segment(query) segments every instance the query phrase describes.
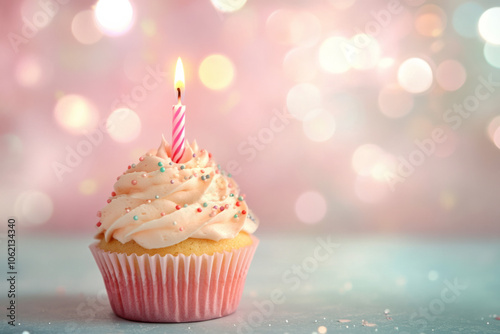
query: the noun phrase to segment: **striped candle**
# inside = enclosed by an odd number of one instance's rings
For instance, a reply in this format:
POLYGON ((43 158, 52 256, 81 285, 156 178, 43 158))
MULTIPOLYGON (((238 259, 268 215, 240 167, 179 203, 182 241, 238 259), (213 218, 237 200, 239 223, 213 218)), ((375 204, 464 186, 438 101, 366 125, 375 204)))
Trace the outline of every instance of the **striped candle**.
POLYGON ((171 152, 173 162, 178 163, 182 157, 185 149, 185 112, 186 106, 179 103, 173 107, 172 142, 172 154, 171 152))
POLYGON ((171 157, 173 162, 179 163, 184 153, 185 149, 185 111, 186 107, 181 103, 181 91, 185 88, 184 79, 184 74, 182 62, 179 56, 177 61, 174 84, 177 91, 178 99, 178 104, 173 106, 172 131, 172 142, 171 157))

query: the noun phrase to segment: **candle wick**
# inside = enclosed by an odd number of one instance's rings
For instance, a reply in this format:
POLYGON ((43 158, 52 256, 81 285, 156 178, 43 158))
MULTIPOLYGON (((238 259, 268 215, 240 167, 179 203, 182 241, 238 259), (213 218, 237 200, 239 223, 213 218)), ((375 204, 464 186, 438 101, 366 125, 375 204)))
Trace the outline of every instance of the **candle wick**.
POLYGON ((179 88, 177 88, 178 96, 178 103, 181 104, 181 89, 179 88))

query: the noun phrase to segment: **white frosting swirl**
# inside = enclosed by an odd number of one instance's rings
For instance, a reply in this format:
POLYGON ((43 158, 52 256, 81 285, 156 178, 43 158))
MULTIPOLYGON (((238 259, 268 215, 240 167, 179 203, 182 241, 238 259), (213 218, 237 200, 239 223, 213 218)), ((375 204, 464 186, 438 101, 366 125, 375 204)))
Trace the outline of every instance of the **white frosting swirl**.
POLYGON ((120 177, 114 186, 115 191, 108 201, 108 205, 100 212, 101 220, 97 236, 103 235, 107 242, 113 238, 123 243, 133 240, 146 249, 161 248, 176 244, 188 238, 209 239, 217 241, 228 238, 233 238, 242 230, 251 234, 257 229, 259 221, 251 214, 244 199, 239 194, 239 188, 233 179, 222 171, 206 150, 200 150, 195 141, 191 146, 187 142, 185 153, 179 163, 174 163, 170 158, 170 145, 163 139, 158 150, 142 156, 139 163, 133 165, 120 177))

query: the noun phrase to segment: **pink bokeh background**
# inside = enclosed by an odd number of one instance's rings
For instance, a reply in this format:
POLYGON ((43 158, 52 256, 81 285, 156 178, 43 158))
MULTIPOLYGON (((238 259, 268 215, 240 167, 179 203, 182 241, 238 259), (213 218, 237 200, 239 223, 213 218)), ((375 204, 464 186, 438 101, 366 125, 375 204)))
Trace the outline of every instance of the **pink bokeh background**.
MULTIPOLYGON (((260 231, 416 234, 478 236, 500 235, 498 189, 500 182, 500 154, 499 87, 484 85, 483 81, 500 82, 500 51, 478 29, 479 17, 492 6, 487 1, 446 1, 436 5, 421 1, 393 1, 390 9, 387 1, 196 1, 130 1, 133 17, 129 29, 114 37, 97 22, 74 19, 84 11, 93 12, 97 1, 27 1, 3 2, 0 14, 0 69, 3 78, 0 82, 1 175, 0 200, 3 216, 16 216, 23 229, 32 233, 60 231, 92 234, 97 221, 96 212, 104 206, 117 176, 151 148, 158 148, 162 133, 170 141, 172 105, 176 103, 176 93, 173 87, 175 62, 181 56, 186 74, 186 136, 211 152, 220 165, 233 173, 254 212, 261 218, 260 231), (140 119, 114 123, 119 140, 102 130, 112 111, 127 104, 125 95, 137 96, 127 107, 140 119), (467 117, 450 119, 454 105, 473 102, 479 84, 484 97, 467 117), (68 152, 88 144, 86 133, 96 141, 74 167, 68 166, 68 152), (43 21, 43 11, 50 19, 27 39, 22 28, 35 17, 43 21), (443 141, 429 144, 434 129, 441 129, 443 141), (356 46, 355 35, 362 33, 369 43, 356 46), (404 161, 417 162, 403 175, 404 161), (429 155, 420 149, 416 141, 428 144, 429 155), (227 63, 206 62, 213 54, 227 63), (140 89, 146 79, 155 89, 140 89), (127 136, 127 126, 141 130, 127 136), (144 78, 156 72, 156 81, 144 78), (56 107, 66 98, 65 107, 56 107)), ((109 17, 127 17, 119 8, 109 17)))

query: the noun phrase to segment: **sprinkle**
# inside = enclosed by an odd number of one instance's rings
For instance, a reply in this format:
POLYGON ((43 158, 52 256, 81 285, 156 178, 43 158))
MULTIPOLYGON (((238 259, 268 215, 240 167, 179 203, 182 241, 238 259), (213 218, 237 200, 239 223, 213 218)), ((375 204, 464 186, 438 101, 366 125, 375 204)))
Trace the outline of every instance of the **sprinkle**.
POLYGON ((116 179, 117 179, 117 182, 120 178, 120 177, 119 175, 116 179))
POLYGON ((167 214, 165 212, 161 212, 161 216, 165 216, 167 214))
POLYGON ((182 165, 180 167, 181 170, 185 169, 185 167, 186 166, 182 165))
POLYGON ((196 155, 194 152, 192 156, 194 157, 192 158, 196 157, 196 155))
POLYGON ((133 219, 137 221, 139 218, 136 214, 133 218, 133 219))
POLYGON ((220 171, 221 168, 221 165, 219 164, 218 163, 217 167, 220 171))
POLYGON ((186 176, 184 176, 184 180, 187 180, 189 178, 186 176))
POLYGON ((205 173, 205 172, 202 168, 201 173, 205 173))
POLYGON ((147 177, 147 174, 145 173, 141 175, 143 176, 141 177, 147 177))
POLYGON ((179 231, 183 232, 182 231, 185 229, 183 227, 179 227, 179 231))
POLYGON ((155 195, 155 199, 159 199, 161 197, 159 195, 155 195))
POLYGON ((175 226, 176 224, 177 226, 177 222, 175 220, 172 224, 175 226))
POLYGON ((188 207, 188 204, 184 204, 183 206, 184 208, 188 207))
POLYGON ((189 179, 193 178, 193 175, 191 175, 190 174, 189 179))
POLYGON ((139 159, 139 161, 143 161, 144 159, 144 157, 142 155, 139 159))
POLYGON ((239 196, 238 199, 239 201, 243 201, 245 199, 241 196, 239 196))
POLYGON ((210 217, 214 217, 216 215, 215 212, 213 212, 209 214, 210 217))
POLYGON ((174 184, 174 180, 173 179, 169 182, 172 184, 174 184))
POLYGON ((232 217, 234 218, 238 218, 238 215, 236 214, 232 217))
POLYGON ((151 199, 149 199, 148 198, 147 203, 151 203, 151 199))
POLYGON ((241 205, 239 201, 237 201, 236 204, 236 206, 240 206, 241 205))
POLYGON ((174 163, 170 162, 169 161, 169 165, 172 165, 174 163))
POLYGON ((108 198, 107 203, 110 203, 111 201, 111 199, 109 199, 108 198))
POLYGON ((220 209, 220 211, 224 211, 225 207, 223 206, 221 206, 220 209))
POLYGON ((193 173, 193 176, 196 177, 197 177, 198 174, 197 173, 193 173))
POLYGON ((206 203, 205 201, 203 204, 203 207, 207 207, 208 205, 207 201, 206 203))
POLYGON ((246 210, 242 210, 241 214, 242 213, 244 215, 247 213, 246 210))
POLYGON ((206 179, 209 179, 210 178, 210 174, 207 174, 206 177, 206 179))
POLYGON ((160 161, 159 163, 158 161, 158 166, 162 167, 163 165, 164 164, 160 161))
POLYGON ((224 208, 225 207, 227 210, 229 208, 229 204, 225 204, 224 208))
POLYGON ((137 184, 137 180, 132 180, 131 183, 132 185, 136 185, 137 184))
POLYGON ((130 212, 130 208, 126 208, 125 210, 128 214, 130 212))
POLYGON ((218 174, 219 174, 219 170, 216 170, 215 173, 218 174))
POLYGON ((95 225, 98 227, 100 227, 102 224, 100 221, 95 225))
POLYGON ((161 172, 165 172, 165 168, 163 167, 161 167, 160 170, 161 172))
POLYGON ((202 209, 201 208, 197 208, 197 212, 202 212, 202 209))
POLYGON ((133 168, 137 167, 135 166, 137 165, 133 163, 131 166, 133 168))
POLYGON ((232 176, 230 172, 229 174, 228 172, 227 177, 231 177, 232 176))
POLYGON ((210 152, 209 154, 209 159, 211 159, 212 158, 212 154, 210 152))
POLYGON ((97 217, 101 217, 102 213, 101 215, 101 211, 98 211, 97 213, 97 217))
POLYGON ((128 165, 128 169, 131 169, 131 167, 132 166, 128 165))
POLYGON ((217 209, 216 210, 219 208, 217 207, 219 206, 215 205, 214 204, 213 209, 217 209))
POLYGON ((228 183, 228 188, 232 188, 232 184, 230 183, 228 183))
POLYGON ((201 177, 201 180, 205 181, 206 178, 203 174, 201 177))
POLYGON ((229 196, 231 197, 234 197, 234 194, 232 193, 231 192, 229 196))
POLYGON ((181 206, 180 205, 176 205, 175 209, 176 208, 178 210, 182 209, 181 208, 181 206))
POLYGON ((113 191, 111 194, 111 196, 114 196, 112 197, 116 196, 116 192, 113 191))

